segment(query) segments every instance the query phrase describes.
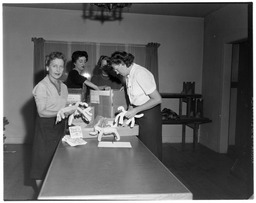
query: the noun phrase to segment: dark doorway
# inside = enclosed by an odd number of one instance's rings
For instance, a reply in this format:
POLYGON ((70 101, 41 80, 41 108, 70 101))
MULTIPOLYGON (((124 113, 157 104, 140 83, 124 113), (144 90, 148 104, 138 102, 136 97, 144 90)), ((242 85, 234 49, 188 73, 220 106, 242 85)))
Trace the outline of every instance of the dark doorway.
POLYGON ((235 144, 239 151, 243 151, 247 148, 252 144, 252 124, 252 120, 253 88, 253 75, 251 59, 250 46, 248 41, 239 44, 239 67, 238 72, 237 95, 237 111, 236 124, 237 122, 236 129, 235 144))
MULTIPOLYGON (((236 104, 235 113, 233 113, 235 122, 234 128, 234 145, 229 145, 229 154, 233 156, 234 160, 234 164, 232 167, 230 172, 237 177, 245 182, 247 186, 248 198, 253 194, 253 110, 253 78, 252 55, 252 46, 249 40, 247 40, 239 43, 233 44, 233 53, 237 53, 238 62, 237 64, 237 68, 232 68, 232 73, 231 92, 235 92, 235 97, 236 101, 230 101, 236 104)), ((233 97, 234 100, 234 94, 233 97)))

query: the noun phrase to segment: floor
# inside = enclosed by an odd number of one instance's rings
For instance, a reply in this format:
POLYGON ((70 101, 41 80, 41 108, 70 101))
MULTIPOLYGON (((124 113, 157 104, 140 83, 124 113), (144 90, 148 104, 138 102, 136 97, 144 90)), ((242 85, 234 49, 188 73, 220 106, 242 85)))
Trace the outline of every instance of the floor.
POLYGON ((234 153, 222 154, 217 153, 204 146, 199 144, 197 150, 193 151, 191 145, 187 144, 182 151, 180 144, 163 144, 163 162, 176 177, 178 177, 183 183, 192 193, 195 200, 215 200, 238 199, 240 200, 245 199, 252 198, 253 188, 253 176, 248 177, 249 173, 244 174, 249 170, 244 168, 244 163, 237 159, 237 157, 234 153))
MULTIPOLYGON (((197 150, 193 152, 191 144, 186 144, 183 150, 181 148, 181 144, 167 144, 163 144, 163 162, 170 171, 177 176, 184 185, 192 192, 194 200, 203 200, 246 199, 253 198, 252 193, 253 181, 248 180, 243 168, 239 167, 236 156, 220 154, 214 152, 199 144, 197 150)), ((35 200, 36 194, 34 183, 29 178, 29 173, 31 149, 31 145, 6 145, 4 155, 4 200, 35 200)))

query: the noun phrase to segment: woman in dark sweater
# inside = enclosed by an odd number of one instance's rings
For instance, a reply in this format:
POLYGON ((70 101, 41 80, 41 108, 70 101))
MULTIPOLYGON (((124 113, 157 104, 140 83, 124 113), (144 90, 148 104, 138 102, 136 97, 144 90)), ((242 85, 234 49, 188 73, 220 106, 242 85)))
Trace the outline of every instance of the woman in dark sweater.
POLYGON ((69 72, 67 80, 65 82, 68 88, 83 88, 83 84, 84 84, 91 88, 95 90, 99 90, 100 88, 96 85, 91 82, 85 77, 82 75, 81 74, 85 67, 85 65, 88 60, 88 55, 86 51, 74 51, 72 55, 72 62, 74 65, 74 69, 69 72))

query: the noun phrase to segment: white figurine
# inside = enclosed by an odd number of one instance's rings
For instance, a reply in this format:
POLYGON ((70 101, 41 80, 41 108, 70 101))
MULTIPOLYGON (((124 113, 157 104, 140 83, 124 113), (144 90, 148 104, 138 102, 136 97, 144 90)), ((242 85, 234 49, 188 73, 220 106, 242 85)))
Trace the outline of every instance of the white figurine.
POLYGON ((94 129, 94 131, 89 133, 92 135, 97 135, 98 133, 98 141, 101 141, 103 136, 105 135, 109 135, 113 134, 116 141, 119 141, 120 140, 120 136, 115 127, 109 127, 111 126, 103 127, 95 126, 94 129))
POLYGON ((113 134, 116 141, 119 141, 120 140, 120 136, 116 128, 112 126, 108 125, 107 126, 107 122, 106 118, 101 117, 97 123, 94 127, 94 131, 93 131, 88 134, 93 135, 98 135, 98 141, 101 141, 103 136, 106 135, 108 135, 113 134))
POLYGON ((81 115, 82 117, 83 118, 88 121, 91 121, 92 117, 92 113, 90 112, 91 108, 92 107, 88 107, 88 104, 84 102, 78 102, 74 105, 71 105, 67 107, 61 109, 57 114, 56 123, 60 122, 61 120, 67 118, 65 117, 69 116, 68 123, 68 125, 71 125, 73 121, 74 117, 74 116, 81 115))
MULTIPOLYGON (((117 111, 122 111, 115 117, 114 126, 116 127, 119 125, 117 124, 123 125, 124 121, 124 118, 127 111, 125 110, 123 106, 119 106, 117 109, 119 110, 117 111)), ((144 116, 144 114, 138 114, 133 117, 129 119, 128 118, 125 124, 128 125, 130 124, 130 127, 133 128, 135 124, 135 118, 142 118, 140 117, 144 116)))

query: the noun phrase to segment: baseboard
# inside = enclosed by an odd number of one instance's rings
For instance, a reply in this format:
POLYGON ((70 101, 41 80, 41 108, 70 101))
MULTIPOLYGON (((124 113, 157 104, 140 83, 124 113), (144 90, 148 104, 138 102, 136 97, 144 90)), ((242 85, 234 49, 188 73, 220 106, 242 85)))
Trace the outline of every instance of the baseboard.
POLYGON ((18 137, 14 138, 9 138, 11 137, 7 138, 5 141, 5 144, 27 144, 31 142, 27 141, 23 138, 16 138, 18 137))
MULTIPOLYGON (((169 136, 162 136, 162 142, 165 143, 181 143, 182 141, 182 137, 180 136, 173 136, 167 135, 169 136)), ((192 136, 186 136, 186 143, 193 143, 193 141, 192 136)))
MULTIPOLYGON (((181 143, 182 141, 182 126, 180 125, 163 125, 162 128, 162 142, 165 143, 181 143)), ((189 128, 187 126, 186 131, 186 137, 185 139, 186 143, 192 143, 193 141, 193 131, 189 128)))

